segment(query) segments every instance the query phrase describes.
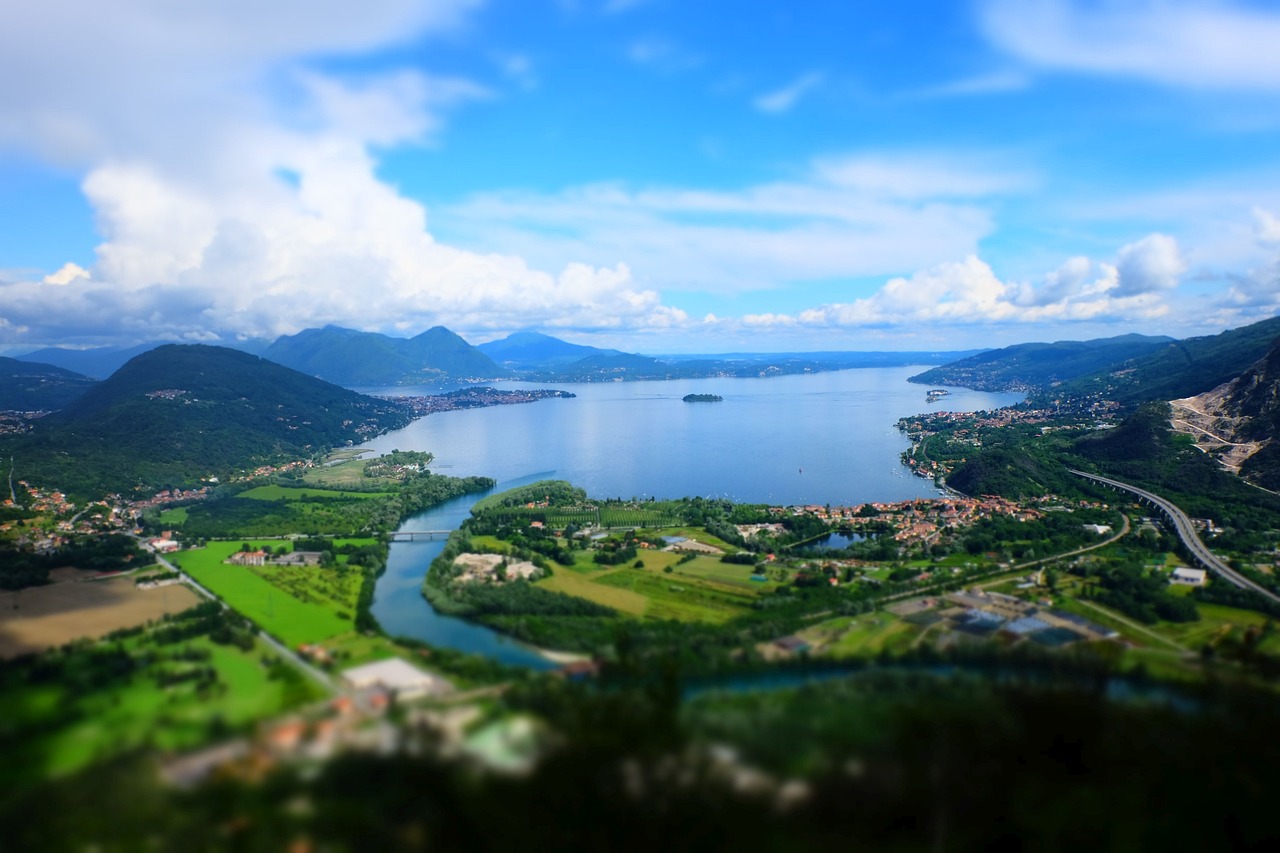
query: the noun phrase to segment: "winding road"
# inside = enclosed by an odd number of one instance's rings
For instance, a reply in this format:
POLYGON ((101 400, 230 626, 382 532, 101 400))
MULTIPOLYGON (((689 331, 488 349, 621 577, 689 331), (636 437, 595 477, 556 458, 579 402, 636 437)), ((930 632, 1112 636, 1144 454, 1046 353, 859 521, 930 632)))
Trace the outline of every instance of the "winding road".
POLYGON ((1207 569, 1214 572, 1237 587, 1255 592, 1276 603, 1280 603, 1280 596, 1261 586, 1233 569, 1209 550, 1196 533, 1189 517, 1178 507, 1166 499, 1133 485, 1098 475, 1071 469, 1067 469, 1073 474, 1095 482, 1134 494, 1148 503, 1160 509, 1172 522, 1175 532, 1194 559, 1207 569))

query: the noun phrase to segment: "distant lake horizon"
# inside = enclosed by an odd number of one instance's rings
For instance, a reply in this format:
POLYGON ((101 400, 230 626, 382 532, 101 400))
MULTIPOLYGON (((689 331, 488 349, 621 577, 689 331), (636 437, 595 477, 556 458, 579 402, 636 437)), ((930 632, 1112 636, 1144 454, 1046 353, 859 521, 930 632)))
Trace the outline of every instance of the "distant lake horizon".
MULTIPOLYGON (((508 482, 536 477, 567 480, 597 498, 677 499, 688 496, 718 497, 753 503, 850 505, 870 501, 894 501, 942 494, 930 480, 914 476, 898 459, 910 442, 895 426, 897 419, 922 412, 994 409, 1021 401, 1022 394, 981 392, 952 387, 940 402, 926 403, 926 387, 905 381, 925 368, 915 367, 866 368, 762 378, 723 378, 591 383, 492 382, 496 388, 558 388, 577 394, 576 398, 436 413, 360 446, 381 453, 394 449, 432 452, 435 472, 457 476, 481 475, 508 482), (685 394, 715 394, 724 400, 712 403, 684 403, 685 394)), ((389 396, 440 393, 438 388, 399 386, 359 390, 389 396)))

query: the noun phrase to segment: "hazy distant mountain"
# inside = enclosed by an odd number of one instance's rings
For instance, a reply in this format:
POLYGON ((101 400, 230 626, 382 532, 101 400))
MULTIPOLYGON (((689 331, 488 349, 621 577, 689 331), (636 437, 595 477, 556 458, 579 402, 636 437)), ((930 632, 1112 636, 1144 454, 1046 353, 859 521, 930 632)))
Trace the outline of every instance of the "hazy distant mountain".
POLYGON ((502 366, 517 370, 535 370, 562 366, 594 356, 608 356, 623 355, 620 351, 570 343, 548 335, 534 332, 516 332, 505 338, 478 345, 478 349, 502 366))
POLYGON ((1280 336, 1280 316, 1214 335, 1191 338, 1160 345, 1143 355, 1071 380, 1055 390, 1055 394, 1080 397, 1086 396, 1117 400, 1127 404, 1178 399, 1208 391, 1234 379, 1267 354, 1273 341, 1280 336))
MULTIPOLYGON (((42 363, 64 368, 94 379, 105 379, 120 369, 123 365, 136 356, 161 346, 167 342, 150 342, 127 347, 99 347, 84 349, 74 349, 59 347, 49 347, 19 356, 22 361, 42 363)), ((221 344, 230 348, 258 355, 262 354, 270 342, 258 340, 247 340, 221 344)))
POLYGON ((3 451, 16 457, 19 474, 83 494, 189 482, 204 474, 226 472, 284 456, 297 456, 349 442, 359 443, 376 434, 408 424, 412 417, 399 405, 358 394, 252 355, 227 348, 196 345, 164 345, 134 358, 108 379, 96 384, 66 408, 37 421, 35 432, 5 441, 3 451))
POLYGON ((367 386, 427 383, 449 380, 493 379, 507 374, 491 358, 444 327, 435 327, 409 339, 353 330, 330 325, 320 329, 307 329, 295 335, 279 337, 262 354, 271 360, 313 376, 346 386, 367 386))
POLYGON ((101 347, 85 349, 70 349, 59 347, 49 347, 17 357, 22 361, 35 362, 53 365, 96 379, 105 379, 116 371, 132 358, 157 347, 160 343, 148 343, 125 348, 109 347, 101 347))
POLYGON ((1022 391, 1048 387, 1088 374, 1109 368, 1150 352, 1163 345, 1173 342, 1174 338, 1130 335, 1084 341, 1061 341, 1050 343, 1026 343, 988 351, 941 366, 911 377, 909 381, 923 384, 960 386, 986 391, 1022 391))
POLYGON ((62 408, 82 394, 96 383, 89 377, 64 368, 45 363, 37 363, 0 356, 0 410, 35 411, 48 411, 62 408))

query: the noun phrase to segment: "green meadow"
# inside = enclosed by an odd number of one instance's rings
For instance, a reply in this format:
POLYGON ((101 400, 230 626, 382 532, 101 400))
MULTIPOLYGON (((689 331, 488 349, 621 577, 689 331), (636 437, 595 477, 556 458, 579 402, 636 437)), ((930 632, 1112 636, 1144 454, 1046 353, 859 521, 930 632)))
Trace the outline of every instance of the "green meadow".
MULTIPOLYGON (((288 666, 258 640, 248 652, 235 646, 215 644, 203 635, 170 647, 165 651, 188 650, 210 655, 207 660, 192 663, 168 660, 153 662, 123 678, 98 683, 10 683, 18 674, 9 674, 0 693, 0 715, 6 731, 23 734, 6 745, 8 759, 0 777, 17 784, 68 774, 88 765, 147 745, 166 752, 190 749, 322 696, 319 687, 288 669, 288 677, 272 677, 272 669, 288 666), (213 688, 200 689, 193 680, 161 686, 158 674, 212 666, 218 679, 213 688)), ((132 638, 120 645, 132 653, 147 650, 146 638, 132 638)))
MULTIPOLYGON (((240 549, 241 542, 210 542, 205 548, 177 553, 171 559, 200 583, 227 602, 232 607, 290 646, 306 643, 314 643, 353 630, 352 616, 342 619, 333 603, 304 602, 255 572, 255 567, 230 565, 222 562, 240 549)), ((281 545, 279 541, 251 541, 247 543, 256 548, 273 548, 281 545)), ((320 572, 328 570, 313 568, 305 571, 320 572)))
POLYGON ((321 488, 295 487, 287 487, 276 484, 270 484, 256 487, 237 494, 236 498, 269 501, 300 501, 306 498, 325 499, 372 499, 388 496, 387 492, 370 492, 344 491, 321 488))

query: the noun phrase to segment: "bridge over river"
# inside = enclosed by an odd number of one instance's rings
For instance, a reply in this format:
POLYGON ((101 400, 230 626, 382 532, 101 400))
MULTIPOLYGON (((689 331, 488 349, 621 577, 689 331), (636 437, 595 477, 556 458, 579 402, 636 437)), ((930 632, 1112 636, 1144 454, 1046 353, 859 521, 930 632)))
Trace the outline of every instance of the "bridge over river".
POLYGON ((1276 603, 1280 603, 1280 597, 1233 569, 1213 553, 1199 538, 1189 517, 1179 508, 1168 500, 1138 487, 1109 478, 1072 469, 1068 469, 1073 474, 1110 487, 1135 494, 1145 502, 1161 510, 1173 525, 1175 532, 1193 558, 1205 568, 1217 574, 1237 587, 1255 592, 1276 603))
POLYGON ((454 531, 450 530, 421 530, 415 531, 401 530, 390 534, 390 541, 418 541, 422 540, 429 541, 446 538, 454 531))

